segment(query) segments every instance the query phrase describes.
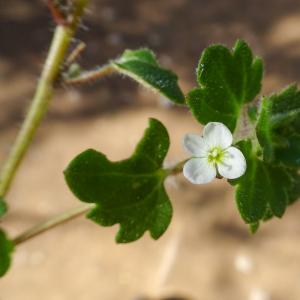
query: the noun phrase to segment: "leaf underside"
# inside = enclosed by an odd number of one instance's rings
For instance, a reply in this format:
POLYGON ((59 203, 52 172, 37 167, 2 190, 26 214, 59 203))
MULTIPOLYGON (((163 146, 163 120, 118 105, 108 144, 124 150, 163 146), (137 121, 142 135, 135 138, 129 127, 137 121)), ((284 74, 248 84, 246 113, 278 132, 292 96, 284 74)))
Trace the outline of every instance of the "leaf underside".
POLYGON ((153 52, 148 49, 141 49, 139 50, 126 50, 121 57, 117 60, 113 62, 113 66, 115 67, 117 71, 132 78, 137 81, 141 84, 163 95, 171 101, 176 104, 185 104, 185 98, 178 84, 178 77, 172 71, 162 68, 159 64, 153 52))
POLYGON ((169 147, 169 136, 164 126, 158 120, 150 119, 149 126, 131 157, 125 160, 116 162, 111 162, 101 153, 94 150, 89 150, 85 151, 76 157, 70 164, 65 172, 65 177, 68 184, 73 193, 82 201, 96 204, 96 208, 89 212, 88 216, 90 219, 103 226, 110 226, 119 223, 120 227, 115 240, 120 243, 132 242, 138 239, 148 230, 154 239, 158 239, 166 230, 171 220, 172 214, 172 207, 164 187, 164 181, 166 174, 162 168, 162 164, 169 147))

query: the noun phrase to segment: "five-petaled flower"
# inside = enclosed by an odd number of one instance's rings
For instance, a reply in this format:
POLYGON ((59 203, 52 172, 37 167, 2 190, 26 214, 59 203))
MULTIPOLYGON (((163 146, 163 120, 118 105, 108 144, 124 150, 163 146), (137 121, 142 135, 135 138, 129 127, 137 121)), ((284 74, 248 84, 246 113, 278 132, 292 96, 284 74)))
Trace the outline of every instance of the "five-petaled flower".
POLYGON ((184 148, 194 156, 186 162, 183 168, 183 174, 188 180, 195 184, 203 184, 211 182, 218 174, 227 179, 234 179, 243 175, 246 170, 246 161, 242 152, 238 149, 232 146, 233 138, 231 132, 224 124, 217 122, 209 122, 204 128, 203 133, 203 137, 195 134, 187 134, 184 138, 184 148))

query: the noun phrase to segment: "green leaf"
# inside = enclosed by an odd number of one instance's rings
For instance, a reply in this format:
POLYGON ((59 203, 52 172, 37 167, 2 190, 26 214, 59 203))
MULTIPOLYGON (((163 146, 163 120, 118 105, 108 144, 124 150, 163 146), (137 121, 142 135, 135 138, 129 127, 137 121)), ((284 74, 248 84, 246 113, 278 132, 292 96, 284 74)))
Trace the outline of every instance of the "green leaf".
POLYGON ((4 201, 2 197, 0 197, 0 219, 6 214, 7 210, 7 205, 5 201, 4 201))
POLYGON ((112 62, 113 65, 117 71, 130 77, 137 81, 141 84, 167 97, 168 99, 177 104, 185 104, 185 98, 177 82, 178 78, 174 73, 161 67, 160 66, 153 52, 148 49, 141 49, 139 50, 126 50, 120 58, 112 62))
POLYGON ((214 121, 220 122, 224 124, 233 131, 235 129, 240 110, 242 105, 253 100, 256 95, 260 92, 263 72, 263 64, 261 59, 253 56, 250 48, 244 41, 238 40, 235 45, 232 51, 222 45, 213 45, 204 50, 200 59, 197 71, 197 78, 199 87, 194 89, 188 94, 187 99, 190 109, 197 120, 203 124, 214 121))
POLYGON ((245 156, 247 161, 247 169, 245 174, 240 178, 234 181, 236 188, 236 201, 240 213, 245 222, 251 224, 253 226, 261 220, 267 220, 274 216, 282 217, 288 205, 292 204, 300 196, 300 187, 299 189, 300 178, 297 172, 278 166, 271 165, 259 159, 253 149, 250 141, 241 141, 238 145, 245 156))
POLYGON ((236 198, 237 206, 242 217, 247 224, 256 223, 263 218, 266 210, 267 204, 268 191, 266 187, 265 176, 265 171, 262 162, 255 157, 252 151, 252 146, 250 141, 244 141, 239 143, 239 147, 245 156, 247 163, 247 168, 246 172, 242 177, 237 180, 236 193, 236 198))
POLYGON ((4 276, 5 274, 8 270, 10 266, 11 262, 11 255, 14 249, 14 245, 12 241, 8 239, 4 231, 0 229, 0 277, 4 276))
POLYGON ((96 204, 96 208, 89 213, 88 217, 97 223, 104 226, 110 226, 119 223, 120 227, 115 240, 120 243, 124 243, 134 241, 138 239, 148 230, 154 239, 158 239, 166 230, 171 220, 172 214, 172 207, 165 190, 163 183, 167 174, 162 168, 162 164, 169 148, 169 136, 163 124, 154 119, 150 119, 149 126, 131 157, 125 160, 116 162, 111 162, 101 153, 94 150, 89 150, 85 151, 76 157, 70 164, 65 172, 65 178, 70 188, 77 197, 82 201, 96 204))
POLYGON ((286 184, 286 187, 288 195, 288 204, 290 205, 294 203, 295 201, 299 199, 300 195, 300 175, 299 175, 297 170, 286 170, 286 177, 284 178, 288 178, 288 181, 282 183, 286 184))
POLYGON ((280 93, 268 97, 264 97, 260 114, 256 130, 258 139, 263 149, 264 160, 271 163, 274 163, 289 167, 296 168, 300 167, 300 91, 298 90, 296 85, 291 85, 280 93))
MULTIPOLYGON (((282 176, 282 180, 280 182, 281 188, 286 192, 287 196, 287 201, 286 205, 288 206, 292 205, 295 201, 299 199, 300 195, 300 177, 297 173, 297 171, 294 171, 289 169, 285 169, 281 167, 282 176)), ((273 217, 274 213, 270 207, 271 206, 269 206, 265 215, 263 219, 263 221, 267 221, 273 217)))

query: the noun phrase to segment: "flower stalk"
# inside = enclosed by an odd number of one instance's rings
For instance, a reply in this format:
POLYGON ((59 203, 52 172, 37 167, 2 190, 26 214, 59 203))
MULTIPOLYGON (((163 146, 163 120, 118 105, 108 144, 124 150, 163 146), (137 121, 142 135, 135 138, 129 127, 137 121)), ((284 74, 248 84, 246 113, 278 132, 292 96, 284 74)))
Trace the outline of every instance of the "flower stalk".
POLYGON ((185 159, 185 160, 180 161, 173 166, 170 167, 166 169, 165 170, 168 176, 174 176, 182 173, 184 165, 188 160, 189 159, 185 159))

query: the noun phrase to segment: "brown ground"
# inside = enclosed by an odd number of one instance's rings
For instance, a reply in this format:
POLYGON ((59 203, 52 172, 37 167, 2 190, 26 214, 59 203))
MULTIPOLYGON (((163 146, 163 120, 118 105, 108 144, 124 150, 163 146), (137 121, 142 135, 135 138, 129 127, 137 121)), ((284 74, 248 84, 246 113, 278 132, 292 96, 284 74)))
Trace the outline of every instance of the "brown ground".
MULTIPOLYGON (((135 243, 126 245, 116 245, 113 238, 117 228, 100 228, 82 217, 18 247, 15 253, 13 266, 8 274, 0 283, 0 300, 132 300, 142 296, 184 295, 199 300, 300 300, 300 207, 298 203, 289 209, 283 219, 269 222, 254 236, 249 235, 236 210, 231 189, 223 180, 199 187, 191 185, 180 176, 171 180, 166 184, 176 212, 168 232, 156 243, 147 236, 135 243)), ((249 42, 256 53, 264 57, 266 64, 266 78, 264 84, 264 93, 279 89, 286 84, 300 79, 300 8, 297 0, 229 0, 225 1, 183 0, 98 1, 93 0, 85 24, 90 30, 82 30, 80 36, 89 45, 82 60, 87 67, 103 63, 108 59, 117 55, 126 48, 134 48, 147 45, 155 50, 163 64, 177 71, 181 79, 182 88, 186 91, 195 84, 194 71, 200 52, 211 42, 221 42, 231 46, 236 38, 243 38, 249 42)), ((172 144, 167 161, 174 162, 186 156, 181 148, 181 137, 187 132, 199 132, 200 128, 186 110, 163 107, 158 97, 138 87, 131 81, 114 77, 101 82, 97 85, 76 90, 61 90, 51 105, 50 111, 38 134, 30 151, 21 167, 8 198, 11 210, 2 224, 12 236, 46 218, 79 204, 66 187, 62 171, 70 160, 82 150, 92 147, 108 154, 109 158, 118 160, 129 156, 147 124, 147 119, 152 116, 159 119, 169 128, 172 144)), ((0 0, 0 103, 3 107, 0 111, 0 162, 4 160, 22 119, 33 90, 51 36, 49 16, 41 1, 10 1, 9 6, 0 0)))

